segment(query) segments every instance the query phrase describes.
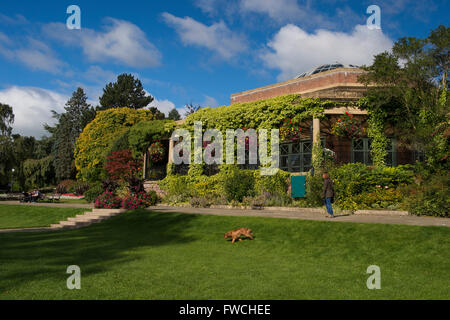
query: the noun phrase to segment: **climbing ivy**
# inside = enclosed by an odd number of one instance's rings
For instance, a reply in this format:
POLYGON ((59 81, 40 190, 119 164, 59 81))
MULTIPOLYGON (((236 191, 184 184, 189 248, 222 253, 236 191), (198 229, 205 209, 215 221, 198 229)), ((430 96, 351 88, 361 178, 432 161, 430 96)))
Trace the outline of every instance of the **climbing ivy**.
POLYGON ((367 133, 368 137, 372 139, 371 144, 371 154, 373 163, 375 167, 384 167, 386 164, 387 151, 386 149, 388 140, 385 134, 385 126, 386 114, 382 109, 378 109, 370 108, 368 99, 363 98, 358 101, 357 105, 361 108, 363 108, 367 110, 369 116, 367 122, 368 120, 368 126, 367 133))
POLYGON ((340 103, 329 101, 322 101, 318 98, 301 98, 299 94, 292 94, 253 102, 243 103, 239 103, 228 106, 224 106, 216 108, 204 108, 188 116, 184 124, 185 129, 193 130, 194 121, 201 121, 204 129, 213 128, 217 129, 224 133, 228 129, 246 128, 261 129, 269 129, 281 127, 286 118, 290 118, 292 122, 297 123, 315 117, 324 119, 324 109, 334 107, 341 104, 340 103))

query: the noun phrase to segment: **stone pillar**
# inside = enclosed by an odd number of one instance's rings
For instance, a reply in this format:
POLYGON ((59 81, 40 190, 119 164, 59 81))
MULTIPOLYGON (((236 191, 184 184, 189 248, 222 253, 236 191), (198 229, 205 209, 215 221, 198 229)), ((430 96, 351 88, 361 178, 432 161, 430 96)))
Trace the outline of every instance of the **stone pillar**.
POLYGON ((168 164, 173 163, 173 154, 174 142, 172 138, 170 138, 169 141, 168 159, 168 164))
POLYGON ((320 141, 320 119, 316 118, 313 118, 313 135, 312 139, 313 143, 321 142, 320 141))
POLYGON ((148 155, 147 157, 148 152, 146 151, 144 154, 144 158, 143 173, 143 177, 144 181, 146 179, 146 175, 148 163, 148 155))

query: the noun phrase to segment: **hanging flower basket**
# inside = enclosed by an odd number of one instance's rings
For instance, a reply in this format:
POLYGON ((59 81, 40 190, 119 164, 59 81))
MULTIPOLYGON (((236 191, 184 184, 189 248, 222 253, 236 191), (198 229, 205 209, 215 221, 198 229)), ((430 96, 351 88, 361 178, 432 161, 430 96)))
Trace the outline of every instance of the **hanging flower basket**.
POLYGON ((360 138, 365 135, 365 129, 361 125, 361 123, 356 120, 353 115, 349 114, 346 112, 343 116, 339 118, 337 122, 333 126, 331 132, 335 135, 341 137, 346 137, 350 139, 354 138, 356 139, 360 138))
POLYGON ((163 146, 160 142, 156 142, 152 144, 149 149, 149 153, 151 162, 155 164, 162 162, 164 160, 165 150, 163 146))
POLYGON ((299 123, 294 121, 289 118, 285 118, 283 124, 280 128, 279 132, 280 134, 280 138, 281 142, 290 142, 300 140, 302 132, 302 130, 299 123))

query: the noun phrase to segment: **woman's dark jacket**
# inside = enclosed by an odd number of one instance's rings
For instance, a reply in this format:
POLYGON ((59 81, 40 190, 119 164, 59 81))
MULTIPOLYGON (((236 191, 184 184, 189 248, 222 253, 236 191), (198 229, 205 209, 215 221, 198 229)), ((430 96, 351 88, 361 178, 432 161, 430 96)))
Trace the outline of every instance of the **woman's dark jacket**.
POLYGON ((324 179, 323 192, 323 198, 333 198, 334 196, 334 191, 333 182, 330 180, 332 179, 326 178, 328 179, 324 179))

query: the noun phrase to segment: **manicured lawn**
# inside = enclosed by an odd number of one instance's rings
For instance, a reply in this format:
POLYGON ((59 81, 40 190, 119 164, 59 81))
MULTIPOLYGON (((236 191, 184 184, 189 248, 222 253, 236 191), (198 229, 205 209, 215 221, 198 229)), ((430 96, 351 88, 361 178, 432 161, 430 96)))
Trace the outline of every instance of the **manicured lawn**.
POLYGON ((90 210, 82 209, 65 209, 50 207, 35 206, 31 205, 27 206, 23 205, 10 205, 0 204, 0 229, 39 227, 46 227, 51 225, 49 224, 57 223, 62 220, 66 220, 68 217, 72 217, 90 210))
POLYGON ((141 210, 123 214, 101 223, 77 230, 37 233, 0 234, 0 299, 431 299, 450 299, 450 229, 443 227, 424 227, 393 225, 343 223, 248 217, 228 217, 163 213, 141 210), (255 239, 233 244, 223 238, 224 232, 240 226, 254 229, 255 239), (81 290, 67 290, 66 285, 68 265, 78 265, 81 269, 81 290), (381 290, 368 290, 366 285, 368 265, 378 265, 381 269, 381 290))

